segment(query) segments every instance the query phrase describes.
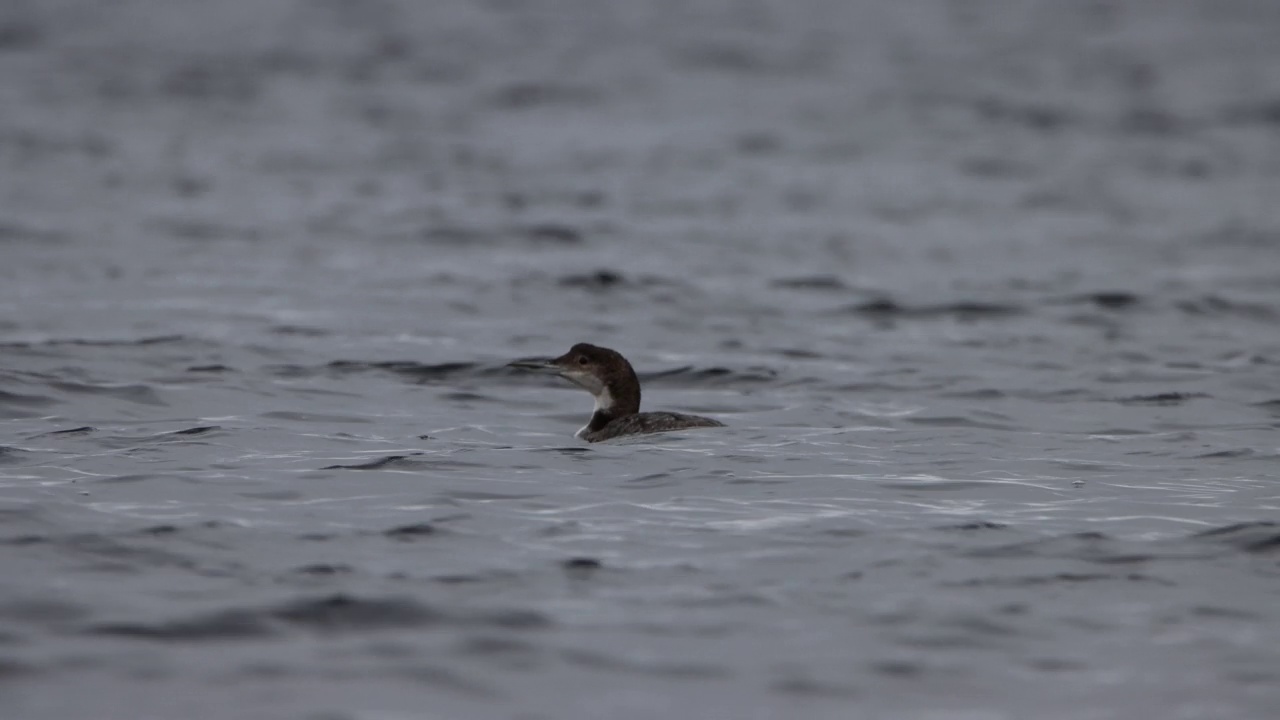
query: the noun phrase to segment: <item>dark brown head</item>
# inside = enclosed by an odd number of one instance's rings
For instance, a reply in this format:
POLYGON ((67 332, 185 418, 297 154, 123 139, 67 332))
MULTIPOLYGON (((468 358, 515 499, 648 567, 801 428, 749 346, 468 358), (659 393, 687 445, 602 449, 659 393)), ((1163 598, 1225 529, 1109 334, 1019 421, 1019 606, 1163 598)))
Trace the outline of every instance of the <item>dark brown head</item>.
POLYGON ((640 402, 640 383, 630 363, 619 353, 613 350, 585 343, 577 343, 563 356, 550 360, 520 361, 510 364, 514 367, 555 373, 590 392, 596 399, 595 411, 597 415, 609 420, 639 412, 640 402))

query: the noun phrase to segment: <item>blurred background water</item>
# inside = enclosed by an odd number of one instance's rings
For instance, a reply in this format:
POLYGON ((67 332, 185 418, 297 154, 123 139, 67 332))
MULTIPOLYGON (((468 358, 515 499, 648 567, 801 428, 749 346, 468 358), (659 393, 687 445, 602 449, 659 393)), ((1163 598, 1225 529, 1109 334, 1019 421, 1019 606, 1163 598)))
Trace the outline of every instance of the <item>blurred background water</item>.
POLYGON ((1280 97, 1280 6, 1267 0, 877 2, 492 0, 9 1, 0 10, 0 698, 4 718, 972 718, 1272 718, 1280 704, 1280 97), (558 354, 584 340, 627 354, 645 381, 645 407, 713 415, 730 427, 587 446, 572 438, 592 407, 581 390, 504 368, 515 357, 558 354))

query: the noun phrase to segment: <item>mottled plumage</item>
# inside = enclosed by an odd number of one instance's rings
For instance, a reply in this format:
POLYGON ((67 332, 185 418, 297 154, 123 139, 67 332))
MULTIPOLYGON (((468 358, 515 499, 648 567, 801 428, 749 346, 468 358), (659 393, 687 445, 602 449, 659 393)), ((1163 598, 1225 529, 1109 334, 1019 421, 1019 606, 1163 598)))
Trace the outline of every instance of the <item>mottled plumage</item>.
POLYGON ((646 434, 701 427, 723 427, 723 423, 709 418, 693 415, 659 411, 633 414, 616 418, 608 422, 598 430, 579 431, 577 436, 590 442, 597 442, 630 435, 646 434))
POLYGON ((620 354, 613 350, 579 342, 567 354, 552 360, 529 360, 510 363, 514 367, 554 373, 576 384, 591 393, 595 399, 595 409, 588 424, 577 432, 575 436, 590 442, 596 442, 627 436, 703 427, 722 427, 722 423, 706 417, 669 412, 639 412, 641 395, 639 381, 630 363, 620 354))

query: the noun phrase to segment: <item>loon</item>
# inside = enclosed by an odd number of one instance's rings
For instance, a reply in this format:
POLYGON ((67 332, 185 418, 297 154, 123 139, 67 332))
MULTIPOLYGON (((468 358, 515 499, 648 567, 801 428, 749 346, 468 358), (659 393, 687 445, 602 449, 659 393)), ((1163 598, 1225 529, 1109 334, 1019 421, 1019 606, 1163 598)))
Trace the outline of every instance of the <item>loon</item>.
POLYGON ((591 393, 596 401, 589 423, 574 436, 592 443, 620 437, 703 427, 723 427, 723 423, 706 417, 668 412, 639 412, 641 396, 640 384, 632 365, 615 350, 579 342, 559 358, 514 361, 509 367, 557 374, 591 393))

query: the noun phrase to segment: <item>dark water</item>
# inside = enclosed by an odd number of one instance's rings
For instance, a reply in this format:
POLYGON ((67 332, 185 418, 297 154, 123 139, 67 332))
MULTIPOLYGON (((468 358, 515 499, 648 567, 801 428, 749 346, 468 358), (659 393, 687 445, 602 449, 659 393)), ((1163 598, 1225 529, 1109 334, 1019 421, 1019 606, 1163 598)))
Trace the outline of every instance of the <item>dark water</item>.
POLYGON ((0 7, 0 715, 7 719, 224 718, 395 720, 411 718, 1273 718, 1280 707, 1280 5, 1268 0, 972 3, 460 1, 40 2, 0 7), (644 377, 647 407, 714 415, 731 427, 588 447, 571 438, 591 409, 584 392, 503 368, 510 358, 560 353, 577 340, 617 347, 644 377))

